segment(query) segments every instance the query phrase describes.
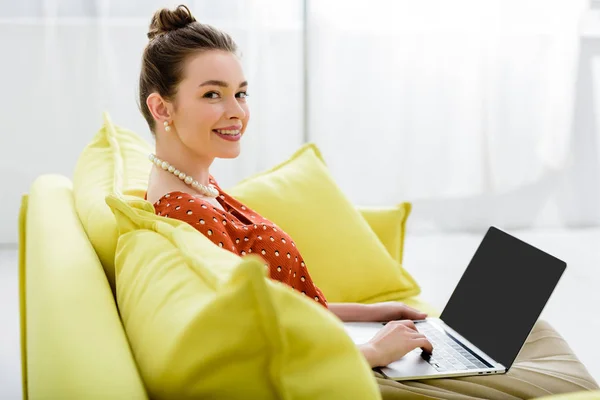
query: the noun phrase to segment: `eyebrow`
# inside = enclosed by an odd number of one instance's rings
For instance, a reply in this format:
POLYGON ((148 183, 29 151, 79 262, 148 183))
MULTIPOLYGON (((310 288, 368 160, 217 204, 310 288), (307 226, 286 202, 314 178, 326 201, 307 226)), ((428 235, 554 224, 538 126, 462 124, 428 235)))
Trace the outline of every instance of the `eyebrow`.
MULTIPOLYGON (((227 82, 219 80, 208 80, 199 85, 199 87, 208 86, 218 86, 226 88, 230 87, 229 86, 227 82)), ((244 82, 240 83, 239 88, 249 85, 247 81, 242 81, 244 82)))

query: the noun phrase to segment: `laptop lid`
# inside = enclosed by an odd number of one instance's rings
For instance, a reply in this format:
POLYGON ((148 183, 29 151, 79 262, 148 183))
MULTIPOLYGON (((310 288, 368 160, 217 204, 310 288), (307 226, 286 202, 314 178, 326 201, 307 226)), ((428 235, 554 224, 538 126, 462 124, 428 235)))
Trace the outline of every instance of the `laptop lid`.
POLYGON ((445 323, 497 361, 509 368, 513 363, 554 289, 566 267, 566 263, 494 227, 490 227, 450 298, 440 317, 445 323))

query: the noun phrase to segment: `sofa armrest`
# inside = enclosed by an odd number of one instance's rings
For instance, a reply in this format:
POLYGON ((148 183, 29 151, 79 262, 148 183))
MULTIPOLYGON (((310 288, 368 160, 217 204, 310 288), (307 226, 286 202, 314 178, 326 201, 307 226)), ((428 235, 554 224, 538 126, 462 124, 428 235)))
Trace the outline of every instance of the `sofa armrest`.
POLYGON ((26 211, 21 219, 21 305, 25 315, 22 322, 24 367, 25 396, 31 398, 146 399, 147 395, 138 372, 119 318, 111 290, 97 256, 89 242, 75 211, 70 180, 56 175, 43 175, 35 181, 25 202, 26 211))

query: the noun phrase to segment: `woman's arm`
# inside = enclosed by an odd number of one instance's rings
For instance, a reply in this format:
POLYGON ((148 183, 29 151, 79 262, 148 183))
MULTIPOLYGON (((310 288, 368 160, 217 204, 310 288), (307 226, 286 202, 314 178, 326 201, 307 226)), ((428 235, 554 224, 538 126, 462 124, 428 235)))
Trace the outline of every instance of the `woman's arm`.
POLYGON ((370 343, 366 343, 358 346, 359 349, 363 355, 370 367, 373 368, 382 366, 379 360, 379 356, 373 345, 370 343))
POLYGON ((355 303, 329 303, 328 306, 329 310, 340 319, 345 322, 363 322, 374 321, 371 319, 369 319, 369 310, 367 304, 355 303))
POLYGON ((381 303, 368 304, 354 303, 329 303, 328 307, 331 312, 344 322, 387 322, 395 320, 401 320, 405 319, 414 320, 419 320, 427 318, 426 314, 407 306, 400 302, 383 302, 381 303))

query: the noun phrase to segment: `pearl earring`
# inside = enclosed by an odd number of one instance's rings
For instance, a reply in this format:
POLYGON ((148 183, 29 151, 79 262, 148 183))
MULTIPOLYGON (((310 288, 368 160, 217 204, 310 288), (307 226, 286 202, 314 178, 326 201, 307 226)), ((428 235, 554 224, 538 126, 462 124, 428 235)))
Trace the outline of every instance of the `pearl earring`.
POLYGON ((171 128, 169 125, 169 122, 165 120, 164 123, 165 130, 166 132, 170 132, 171 128))

